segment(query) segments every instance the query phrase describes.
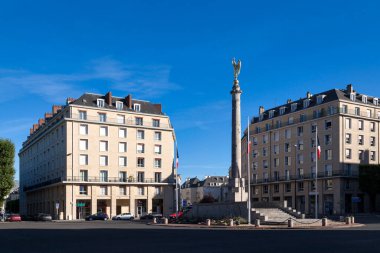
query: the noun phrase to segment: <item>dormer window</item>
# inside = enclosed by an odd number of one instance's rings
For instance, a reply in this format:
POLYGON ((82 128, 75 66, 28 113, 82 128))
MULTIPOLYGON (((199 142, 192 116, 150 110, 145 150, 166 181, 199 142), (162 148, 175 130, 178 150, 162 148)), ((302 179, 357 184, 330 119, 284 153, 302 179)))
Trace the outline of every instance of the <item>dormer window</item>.
POLYGON ((263 120, 264 116, 263 112, 261 115, 260 113, 259 120, 262 121, 263 120))
POLYGON ((117 110, 122 110, 123 108, 123 102, 119 101, 116 101, 116 106, 117 110))
POLYGON ((350 96, 350 100, 355 101, 356 99, 356 94, 355 93, 351 93, 350 96))
POLYGON ((378 103, 378 98, 373 98, 373 104, 376 106, 380 105, 378 103))
POLYGON ((317 104, 321 104, 323 101, 325 97, 325 95, 319 95, 317 98, 317 104))
POLYGON ((366 97, 368 96, 363 95, 362 97, 362 101, 363 103, 367 103, 368 98, 366 97))
POLYGON ((103 99, 97 99, 97 105, 98 107, 103 108, 105 104, 105 100, 103 99))
POLYGON ((297 103, 293 103, 291 106, 291 111, 293 112, 297 110, 297 103))
POLYGON ((269 118, 273 118, 274 114, 274 112, 276 111, 272 110, 270 111, 269 112, 269 118))
POLYGON ((141 110, 141 105, 139 104, 134 104, 133 106, 134 110, 140 112, 141 110))
POLYGON ((303 102, 303 108, 305 108, 309 107, 310 103, 310 99, 305 99, 303 102))
POLYGON ((280 110, 280 115, 283 115, 285 113, 286 107, 281 107, 280 110))

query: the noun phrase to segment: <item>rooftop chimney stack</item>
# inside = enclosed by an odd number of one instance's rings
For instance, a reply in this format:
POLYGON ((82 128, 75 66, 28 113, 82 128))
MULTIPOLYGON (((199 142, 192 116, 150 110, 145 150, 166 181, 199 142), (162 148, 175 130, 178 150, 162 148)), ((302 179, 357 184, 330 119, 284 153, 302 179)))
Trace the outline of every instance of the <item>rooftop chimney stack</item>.
POLYGON ((110 106, 112 106, 112 94, 110 90, 105 96, 105 102, 110 106))
POLYGON ((39 119, 38 121, 38 125, 41 126, 45 123, 45 120, 43 119, 39 119))
POLYGON ((53 115, 54 115, 59 112, 62 108, 63 107, 59 106, 53 105, 52 110, 53 115))
POLYGON ((293 101, 291 99, 287 99, 287 104, 289 104, 293 101))
POLYGON ((126 104, 129 109, 132 109, 132 97, 130 93, 125 99, 126 100, 126 104))
POLYGON ((70 97, 66 99, 66 105, 68 105, 73 102, 75 101, 75 99, 70 97))
POLYGON ((308 91, 306 95, 309 100, 312 96, 312 94, 308 91))
POLYGON ((263 106, 260 106, 259 109, 259 113, 260 115, 264 113, 265 110, 263 106))
POLYGON ((346 89, 347 93, 351 94, 352 93, 354 92, 353 85, 352 84, 348 84, 346 89))

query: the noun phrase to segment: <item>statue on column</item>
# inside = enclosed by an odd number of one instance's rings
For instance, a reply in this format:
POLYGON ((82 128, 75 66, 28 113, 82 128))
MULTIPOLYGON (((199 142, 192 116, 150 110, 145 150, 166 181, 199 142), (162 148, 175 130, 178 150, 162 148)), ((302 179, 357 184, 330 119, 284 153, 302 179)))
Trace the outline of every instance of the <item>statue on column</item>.
POLYGON ((238 60, 237 64, 235 58, 233 58, 232 63, 234 70, 234 80, 237 80, 240 73, 241 65, 241 60, 238 60))

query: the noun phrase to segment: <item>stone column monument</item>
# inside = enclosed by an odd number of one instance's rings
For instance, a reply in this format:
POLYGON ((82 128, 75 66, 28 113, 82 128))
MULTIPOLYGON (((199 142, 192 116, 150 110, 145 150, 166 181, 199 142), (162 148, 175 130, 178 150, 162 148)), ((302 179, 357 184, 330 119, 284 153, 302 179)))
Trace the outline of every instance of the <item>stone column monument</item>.
POLYGON ((248 195, 245 191, 245 185, 244 178, 242 178, 241 167, 241 121, 240 102, 240 98, 242 91, 239 86, 238 75, 240 74, 241 64, 240 59, 236 64, 235 58, 231 61, 234 69, 234 80, 232 89, 231 93, 232 97, 232 140, 231 173, 229 183, 230 197, 230 201, 235 202, 243 202, 247 201, 248 195))

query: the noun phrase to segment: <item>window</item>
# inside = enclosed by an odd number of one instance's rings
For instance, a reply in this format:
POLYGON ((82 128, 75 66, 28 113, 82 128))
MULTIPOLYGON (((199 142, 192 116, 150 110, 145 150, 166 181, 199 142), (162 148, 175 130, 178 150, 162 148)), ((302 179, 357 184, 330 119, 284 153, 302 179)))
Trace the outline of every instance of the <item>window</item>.
POLYGON ((285 166, 290 166, 291 164, 291 157, 286 156, 285 159, 285 166))
POLYGON ((154 167, 157 168, 161 168, 161 160, 162 159, 156 158, 154 160, 154 167))
POLYGON ((278 159, 280 158, 274 158, 274 167, 279 167, 280 160, 278 159))
POLYGON ((325 96, 326 95, 319 95, 317 98, 317 104, 321 104, 322 103, 325 96))
POLYGON ((88 189, 86 185, 80 185, 79 188, 79 194, 82 195, 87 195, 88 193, 88 189))
POLYGON ((264 157, 267 156, 267 149, 265 146, 262 151, 262 154, 264 157))
POLYGON ((145 167, 145 162, 144 158, 137 158, 137 167, 145 167))
POLYGON ((363 150, 359 150, 358 153, 358 159, 360 160, 364 160, 364 151, 363 150))
POLYGON ((140 182, 144 182, 144 172, 137 172, 137 181, 140 182))
POLYGON ((343 105, 341 111, 343 113, 348 113, 348 106, 347 105, 343 105))
POLYGON ((263 192, 264 194, 268 194, 268 185, 264 185, 263 188, 263 192))
POLYGON ((331 129, 332 125, 332 122, 330 121, 326 121, 325 124, 325 129, 327 130, 331 129))
POLYGON ((347 144, 351 144, 351 138, 352 140, 351 135, 350 133, 346 133, 346 136, 345 134, 346 137, 345 136, 346 143, 347 144))
POLYGON ((303 164, 304 162, 304 158, 303 154, 298 154, 297 156, 298 164, 303 164))
POLYGON ((274 154, 279 154, 280 148, 279 150, 279 145, 274 145, 274 154))
POLYGON ((355 115, 361 116, 360 115, 360 108, 359 107, 355 107, 355 115))
POLYGON ((290 183, 286 183, 285 186, 285 191, 287 192, 291 192, 291 184, 290 183))
POLYGON ((352 127, 351 123, 351 119, 350 118, 346 118, 345 121, 345 129, 351 129, 352 127))
POLYGON ((364 130, 364 121, 363 120, 359 120, 358 123, 358 129, 360 130, 364 130))
POLYGON ((301 126, 297 128, 297 133, 298 137, 302 137, 303 136, 303 132, 304 132, 303 126, 301 126))
POLYGON ((103 108, 105 104, 105 100, 103 99, 97 99, 97 105, 98 107, 103 108))
POLYGON ((273 177, 275 181, 279 181, 280 176, 278 171, 274 171, 273 173, 273 177))
POLYGON ((279 113, 280 111, 280 115, 283 115, 285 113, 286 107, 281 107, 279 113))
POLYGON ((268 182, 268 173, 266 172, 264 172, 263 175, 264 182, 268 182))
POLYGON ((104 152, 108 151, 108 141, 100 141, 99 144, 99 150, 100 152, 104 152))
POLYGON ((311 132, 314 133, 316 132, 317 126, 316 125, 312 125, 311 128, 311 132))
POLYGON ((367 103, 368 98, 366 98, 368 97, 363 95, 362 97, 362 101, 363 103, 367 103))
POLYGON ((263 168, 266 169, 268 168, 268 161, 267 160, 263 160, 263 168))
POLYGON ((79 119, 82 120, 87 120, 87 112, 85 111, 79 111, 79 119))
POLYGON ((155 132, 154 136, 154 140, 161 140, 161 132, 155 132))
POLYGON ((99 118, 99 121, 102 122, 106 122, 106 114, 104 113, 100 113, 98 114, 99 118))
POLYGON ((119 158, 119 166, 122 167, 126 167, 127 165, 127 157, 121 156, 119 158))
POLYGON ((291 111, 293 112, 297 110, 297 103, 293 103, 291 106, 291 111))
POLYGON ((378 98, 373 98, 373 103, 376 107, 377 106, 379 105, 378 100, 378 98))
POLYGON ((141 117, 135 117, 135 125, 141 125, 142 127, 143 123, 143 118, 141 117))
POLYGON ((375 122, 371 122, 370 124, 370 128, 372 132, 375 132, 376 130, 375 126, 375 122))
POLYGON ((142 130, 137 130, 137 139, 144 139, 144 131, 142 130))
POLYGON ((325 160, 332 160, 332 150, 325 150, 325 160))
POLYGON ((291 152, 291 147, 290 143, 286 143, 285 142, 284 147, 285 152, 291 152))
POLYGON ((298 150, 300 151, 304 150, 304 144, 303 140, 299 140, 298 143, 298 150))
POLYGON ((299 168, 298 171, 298 177, 299 179, 303 179, 304 175, 304 170, 301 168, 299 168))
POLYGON ((145 150, 144 146, 145 145, 140 143, 138 144, 137 145, 137 153, 144 153, 145 150))
MULTIPOLYGON (((274 132, 274 141, 277 142, 279 141, 279 132, 274 132)), ((257 144, 257 143, 256 142, 256 144, 257 144)))
POLYGON ((108 166, 108 156, 100 156, 99 158, 99 162, 100 166, 108 166))
POLYGON ((368 109, 367 110, 367 117, 372 118, 372 110, 368 109))
POLYGON ((263 144, 266 144, 268 141, 268 135, 266 134, 264 135, 263 136, 263 144))
POLYGON ((331 164, 327 164, 326 166, 325 164, 325 176, 332 176, 332 165, 331 164))
POLYGON ((119 148, 118 146, 119 153, 122 153, 127 152, 127 143, 125 142, 119 142, 119 146, 118 144, 119 148))
POLYGON ((294 123, 294 118, 293 117, 289 117, 288 120, 288 125, 290 125, 294 123))
POLYGON ((277 120, 276 123, 276 127, 279 128, 283 125, 282 124, 281 120, 277 120))
POLYGON ((124 196, 122 195, 127 195, 126 186, 119 186, 119 195, 124 196))
POLYGON ((355 93, 351 93, 350 95, 350 99, 353 101, 357 100, 356 99, 356 94, 355 93))
POLYGON ((79 163, 81 165, 88 165, 88 155, 80 155, 79 160, 80 160, 79 163))
POLYGON ((257 170, 258 168, 258 162, 253 162, 253 170, 257 170))
POLYGON ((157 154, 161 154, 161 145, 155 145, 154 149, 154 153, 157 154))
POLYGON ((326 190, 332 190, 333 188, 333 180, 329 179, 327 180, 326 181, 326 185, 325 183, 326 187, 326 190))
POLYGON ((80 135, 88 135, 88 125, 80 125, 80 135))
POLYGON ((108 136, 108 127, 104 126, 101 126, 100 129, 100 136, 105 137, 103 136, 108 136))
POLYGON ((138 190, 138 195, 142 196, 143 194, 144 196, 144 187, 139 187, 137 188, 138 190))
POLYGON ((314 162, 316 161, 316 153, 315 152, 311 152, 311 161, 314 162))
POLYGON ((363 135, 359 135, 358 138, 358 144, 360 145, 364 145, 364 136, 363 135))
POLYGON ((82 151, 88 150, 88 140, 86 139, 81 139, 79 145, 79 149, 82 151))
POLYGON ((253 146, 257 145, 258 143, 257 137, 253 137, 253 146))
POLYGON ((376 137, 372 136, 370 138, 370 144, 371 146, 375 146, 376 144, 376 137))
POLYGON ((291 137, 291 129, 286 129, 285 131, 285 135, 286 139, 290 139, 291 137))
POLYGON ((161 183, 161 172, 156 172, 154 173, 155 177, 153 178, 155 178, 155 182, 157 183, 161 183))
POLYGON ((119 173, 119 181, 122 182, 127 182, 127 172, 122 171, 120 172, 119 173))
POLYGON ((332 138, 331 134, 327 134, 329 135, 325 135, 325 145, 330 145, 332 142, 332 138))
POLYGON ((104 196, 108 195, 108 187, 106 186, 100 186, 100 195, 104 196))
POLYGON ((305 191, 304 190, 304 183, 302 182, 298 182, 298 187, 297 187, 299 192, 305 191))
POLYGON ((262 121, 264 117, 264 113, 260 113, 259 117, 259 121, 262 121))
POLYGON ((117 115, 117 123, 121 124, 125 124, 125 116, 123 115, 117 115))
POLYGON ((310 101, 311 100, 307 99, 303 101, 303 107, 304 109, 308 107, 309 107, 310 101))
POLYGON ((370 153, 370 157, 371 161, 375 161, 376 159, 376 152, 375 151, 371 151, 370 153))
POLYGON ((117 110, 122 110, 123 108, 123 102, 119 101, 116 101, 116 106, 117 110))
POLYGON ((352 155, 352 153, 351 149, 346 149, 345 152, 346 159, 351 159, 352 155))
POLYGON ((88 181, 88 171, 86 170, 80 170, 80 181, 88 181))
POLYGON ((119 133, 118 131, 119 138, 126 138, 127 134, 127 129, 123 128, 119 128, 119 133))
POLYGON ((265 127, 266 131, 269 131, 271 128, 271 124, 270 123, 266 123, 265 127))
POLYGON ((152 124, 153 122, 153 127, 160 127, 160 120, 156 119, 153 119, 152 124))
POLYGON ((269 118, 273 118, 275 110, 274 112, 274 110, 270 110, 269 113, 269 118))
POLYGON ((100 174, 99 178, 100 176, 100 181, 103 182, 108 182, 108 171, 104 170, 102 170, 101 169, 100 174))
POLYGON ((140 112, 141 110, 141 105, 136 103, 136 104, 133 105, 134 110, 140 112))
POLYGON ((161 187, 155 187, 155 195, 160 195, 161 193, 161 187))
POLYGON ((280 185, 276 184, 274 186, 274 192, 277 193, 279 192, 279 186, 280 185))

